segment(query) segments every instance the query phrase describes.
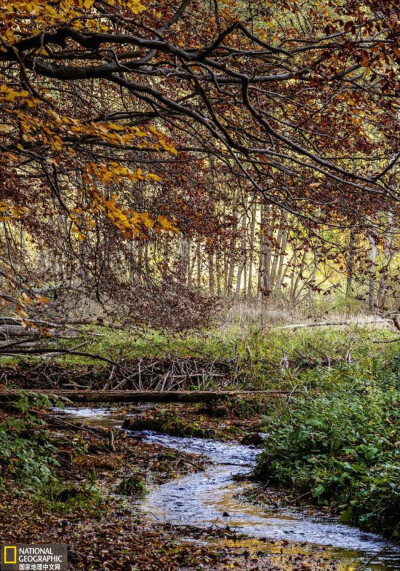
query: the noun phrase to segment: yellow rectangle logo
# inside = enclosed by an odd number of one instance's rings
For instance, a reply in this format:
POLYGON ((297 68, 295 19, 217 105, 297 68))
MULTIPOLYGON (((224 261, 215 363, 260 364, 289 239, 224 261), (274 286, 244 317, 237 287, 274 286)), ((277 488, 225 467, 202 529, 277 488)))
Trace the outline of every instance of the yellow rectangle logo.
POLYGON ((3 561, 4 564, 16 564, 17 562, 17 547, 15 546, 4 546, 3 561))

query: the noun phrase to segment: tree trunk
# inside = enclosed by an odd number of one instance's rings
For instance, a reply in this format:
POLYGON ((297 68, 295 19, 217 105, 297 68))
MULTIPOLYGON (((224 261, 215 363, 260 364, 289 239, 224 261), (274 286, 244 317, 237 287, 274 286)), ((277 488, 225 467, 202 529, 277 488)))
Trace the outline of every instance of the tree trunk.
POLYGON ((211 296, 215 296, 215 281, 214 260, 214 254, 210 250, 209 255, 209 291, 211 296))
POLYGON ((388 274, 391 261, 392 236, 393 214, 392 212, 388 212, 387 217, 387 224, 383 256, 383 264, 379 286, 378 299, 378 306, 382 311, 385 307, 387 287, 388 287, 388 274))
MULTIPOLYGON (((241 227, 241 252, 239 264, 237 277, 236 292, 236 299, 240 299, 241 287, 241 282, 242 274, 246 264, 246 238, 247 216, 247 195, 244 201, 244 208, 242 216, 241 227)), ((246 288, 246 274, 245 276, 244 291, 246 288)))
POLYGON ((369 236, 370 247, 369 254, 370 269, 369 267, 369 280, 368 303, 368 307, 371 312, 375 310, 376 306, 375 293, 376 284, 377 256, 377 249, 375 237, 371 233, 369 236))
POLYGON ((351 229, 349 243, 349 253, 347 265, 346 289, 346 297, 351 295, 353 283, 354 272, 355 250, 356 241, 356 237, 354 229, 351 229))
POLYGON ((253 291, 252 283, 253 279, 253 270, 254 256, 255 234, 255 229, 257 214, 257 204, 255 200, 252 205, 251 216, 252 216, 251 221, 250 233, 249 246, 249 261, 248 284, 247 295, 250 300, 252 299, 253 291))

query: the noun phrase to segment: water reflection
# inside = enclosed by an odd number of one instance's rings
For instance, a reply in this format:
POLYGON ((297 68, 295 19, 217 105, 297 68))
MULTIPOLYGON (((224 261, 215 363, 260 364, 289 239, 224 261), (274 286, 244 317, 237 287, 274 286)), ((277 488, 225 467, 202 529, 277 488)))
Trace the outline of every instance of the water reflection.
MULTIPOLYGON (((363 569, 400 569, 400 548, 385 541, 378 535, 361 531, 354 527, 313 519, 296 511, 285 510, 281 513, 240 501, 239 497, 252 487, 251 483, 232 480, 232 476, 250 471, 260 450, 251 447, 202 439, 173 437, 149 432, 141 433, 145 440, 188 452, 192 452, 210 457, 214 464, 204 472, 189 475, 176 481, 169 482, 153 490, 144 501, 142 508, 149 517, 158 521, 176 524, 190 524, 199 526, 228 525, 232 528, 255 538, 268 538, 310 544, 307 549, 315 552, 322 546, 330 546, 325 552, 328 557, 340 561, 342 569, 358 568, 361 564, 363 569)), ((272 549, 273 544, 264 543, 266 550, 272 549)))
MULTIPOLYGON (((226 525, 253 538, 240 543, 238 547, 248 549, 249 553, 263 553, 270 563, 276 564, 278 568, 287 568, 287 564, 281 567, 283 557, 294 557, 309 554, 319 557, 326 569, 332 568, 344 570, 400 570, 400 548, 375 534, 363 532, 353 527, 314 519, 307 515, 285 509, 279 512, 241 501, 239 497, 254 486, 249 482, 232 480, 233 476, 249 472, 255 463, 259 448, 196 438, 183 438, 143 431, 131 435, 139 436, 148 442, 160 444, 178 450, 204 455, 212 460, 213 464, 203 472, 189 475, 154 488, 143 502, 141 508, 150 520, 175 524, 190 524, 202 527, 226 525), (331 568, 331 561, 337 563, 331 568)), ((67 407, 62 412, 88 425, 105 427, 120 426, 126 415, 103 408, 83 408, 67 407)), ((218 540, 223 545, 236 547, 231 540, 218 540)))

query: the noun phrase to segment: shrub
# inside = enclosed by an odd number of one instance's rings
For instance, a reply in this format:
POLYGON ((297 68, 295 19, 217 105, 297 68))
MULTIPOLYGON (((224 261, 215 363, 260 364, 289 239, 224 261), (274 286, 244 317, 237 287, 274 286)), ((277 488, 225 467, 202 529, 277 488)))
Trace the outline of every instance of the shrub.
MULTIPOLYGON (((329 505, 341 514, 341 521, 345 523, 356 523, 362 528, 381 532, 400 541, 400 392, 396 387, 399 378, 386 368, 381 369, 382 377, 373 382, 369 379, 350 379, 349 368, 343 367, 339 384, 336 371, 336 383, 321 394, 311 394, 299 397, 294 404, 265 421, 265 429, 268 434, 266 448, 259 461, 256 474, 266 481, 276 484, 294 487, 309 495, 319 504, 329 505)), ((320 370, 320 376, 331 375, 320 370)), ((321 384, 330 386, 325 380, 321 384)))
POLYGON ((5 420, 0 424, 0 480, 9 477, 23 485, 28 483, 30 487, 39 487, 54 479, 54 467, 58 465, 56 458, 58 450, 50 441, 44 423, 32 410, 55 404, 60 405, 59 401, 55 403, 50 401, 47 397, 26 392, 21 392, 20 399, 12 405, 17 414, 7 416, 5 420))

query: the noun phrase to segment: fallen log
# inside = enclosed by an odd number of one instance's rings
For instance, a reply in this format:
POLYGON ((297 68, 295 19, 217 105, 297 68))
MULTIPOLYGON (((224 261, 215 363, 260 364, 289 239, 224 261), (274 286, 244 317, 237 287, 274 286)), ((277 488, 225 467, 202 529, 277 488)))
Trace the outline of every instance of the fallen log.
POLYGON ((304 328, 309 328, 333 326, 366 325, 384 325, 388 326, 387 320, 379 318, 374 318, 372 319, 351 319, 343 321, 331 321, 317 322, 303 323, 293 324, 275 327, 276 330, 292 329, 294 330, 304 328))
POLYGON ((32 338, 36 338, 40 337, 40 333, 38 330, 30 328, 31 329, 24 328, 19 325, 10 324, 6 325, 0 325, 0 338, 19 338, 23 337, 32 338))
POLYGON ((0 402, 9 402, 17 399, 23 394, 45 395, 49 397, 62 397, 76 403, 103 403, 154 402, 170 403, 171 402, 184 402, 188 403, 203 402, 208 403, 216 400, 220 400, 238 397, 269 397, 290 396, 299 394, 299 392, 274 390, 256 391, 168 391, 164 392, 158 391, 132 391, 128 390, 112 391, 103 391, 59 390, 34 390, 24 391, 13 389, 4 389, 0 391, 0 402))

